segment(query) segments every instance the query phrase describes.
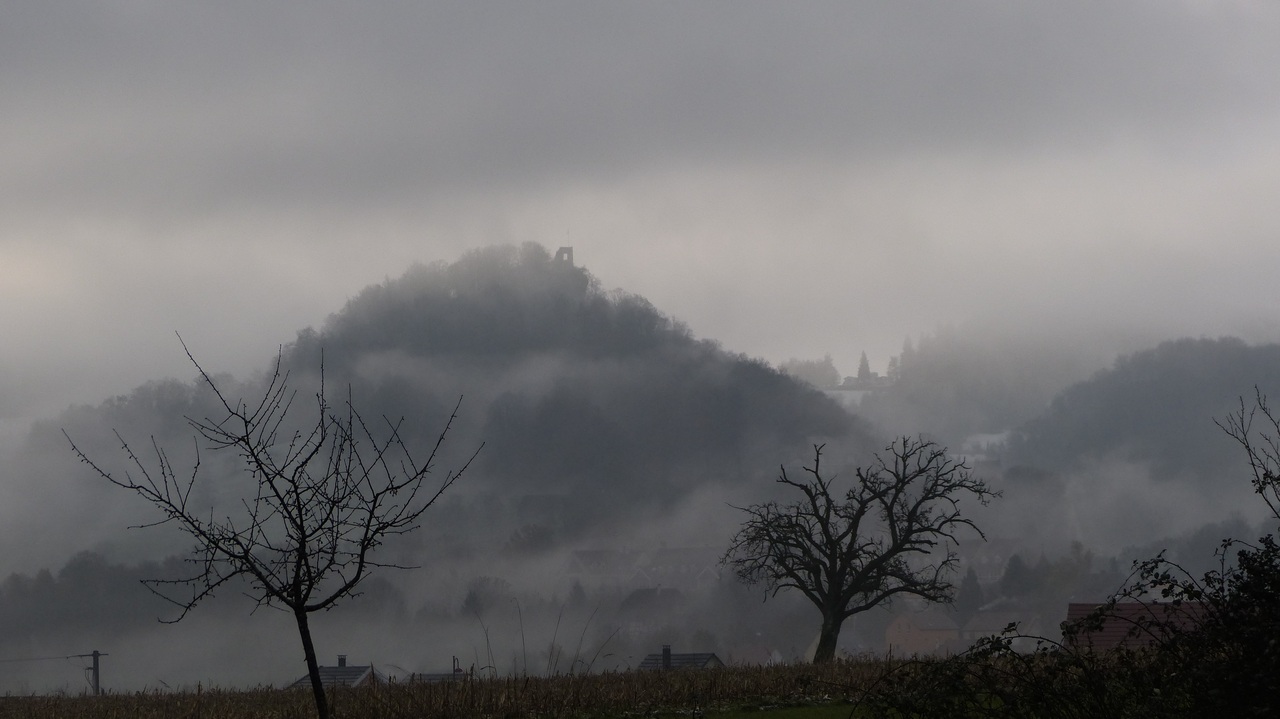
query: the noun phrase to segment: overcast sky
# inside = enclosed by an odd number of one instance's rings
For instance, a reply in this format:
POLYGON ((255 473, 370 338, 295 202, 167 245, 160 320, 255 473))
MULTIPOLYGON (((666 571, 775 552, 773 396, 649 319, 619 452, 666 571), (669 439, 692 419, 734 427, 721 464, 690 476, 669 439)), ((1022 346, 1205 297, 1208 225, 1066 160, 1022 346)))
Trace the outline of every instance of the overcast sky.
POLYGON ((1235 334, 1257 341, 1280 339, 1280 209, 1280 4, 1268 0, 1040 2, 459 2, 12 2, 0 11, 0 415, 9 427, 76 402, 95 403, 151 378, 192 375, 173 333, 179 330, 208 367, 238 373, 260 366, 301 327, 317 325, 365 285, 399 275, 414 261, 454 260, 469 247, 523 241, 575 246, 575 257, 607 286, 633 290, 727 348, 774 361, 831 354, 847 374, 865 348, 878 370, 904 339, 946 324, 989 323, 1014 331, 1065 332, 1086 328, 1126 339, 1235 334))

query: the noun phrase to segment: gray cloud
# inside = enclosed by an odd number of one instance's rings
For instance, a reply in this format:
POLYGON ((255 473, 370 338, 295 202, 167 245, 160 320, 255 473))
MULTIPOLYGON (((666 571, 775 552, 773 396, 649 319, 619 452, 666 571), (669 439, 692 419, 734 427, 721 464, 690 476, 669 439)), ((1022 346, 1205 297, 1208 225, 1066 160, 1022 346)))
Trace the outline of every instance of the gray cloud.
MULTIPOLYGON (((180 331, 206 366, 247 378, 306 326, 319 327, 364 287, 402 274, 413 262, 454 261, 469 249, 500 243, 568 244, 601 284, 633 291, 728 350, 776 361, 829 354, 850 375, 863 349, 880 372, 905 338, 946 326, 981 345, 1047 358, 1063 347, 1061 381, 1107 366, 1113 356, 1181 335, 1280 340, 1274 269, 1280 262, 1280 222, 1272 209, 1280 184, 1280 8, 1243 1, 931 2, 378 3, 16 2, 0 9, 0 402, 0 497, 10 538, 48 531, 43 507, 56 504, 69 531, 5 565, 10 572, 52 567, 84 547, 118 558, 150 556, 154 543, 120 528, 147 515, 108 508, 108 489, 79 482, 61 437, 31 450, 30 421, 131 391, 148 380, 193 377, 173 331, 180 331)), ((1062 476, 1070 491, 1011 494, 999 512, 1036 520, 1044 542, 1089 537, 1130 542, 1248 507, 1247 487, 1222 492, 1194 519, 1177 512, 1195 493, 1160 485, 1143 461, 1106 458, 1062 476), (1152 500, 1149 522, 1122 527, 1096 500, 1130 503, 1137 494, 1152 500), (1062 510, 1050 517, 1034 511, 1051 500, 1062 510)), ((264 663, 244 664, 243 632, 222 632, 222 617, 196 617, 196 625, 139 634, 111 649, 122 687, 209 680, 207 662, 171 648, 207 640, 227 682, 283 681, 294 669, 287 626, 263 629, 264 663)), ((713 545, 731 522, 715 486, 694 492, 661 522, 632 530, 645 540, 713 545)), ((469 580, 502 569, 465 557, 457 567, 406 582, 408 602, 455 614, 469 580), (411 591, 417 582, 441 582, 435 594, 411 591)), ((430 641, 450 649, 423 656, 418 637, 374 658, 432 670, 483 643, 476 627, 438 626, 430 641)), ((498 380, 477 371, 456 374, 453 385, 551 387, 552 363, 529 361, 498 380)), ((387 637, 335 619, 325 654, 371 655, 387 637)), ((359 371, 386 379, 423 370, 395 355, 367 357, 359 371)), ((1022 530, 991 520, 995 534, 1022 530)))
POLYGON ((95 402, 156 377, 190 375, 171 333, 179 329, 212 365, 240 374, 258 366, 301 327, 318 325, 361 287, 401 273, 414 261, 453 260, 470 247, 528 240, 577 246, 579 259, 604 283, 636 292, 727 348, 773 360, 831 354, 846 373, 866 349, 877 369, 911 336, 948 324, 1056 337, 1103 358, 1177 335, 1239 334, 1255 341, 1280 338, 1268 269, 1280 261, 1272 202, 1280 186, 1278 10, 1261 3, 999 3, 645 3, 382 4, 378 8, 225 2, 212 6, 141 2, 8 5, 0 30, 0 324, 7 351, 0 358, 0 413, 13 425, 77 402, 95 402))
POLYGON ((283 206, 414 201, 439 191, 527 190, 528 183, 602 182, 670 166, 881 159, 906 153, 1023 151, 1045 145, 1076 150, 1128 134, 1172 144, 1274 112, 1277 86, 1274 14, 1252 6, 1213 7, 1111 3, 1017 5, 976 3, 813 4, 799 9, 744 3, 654 4, 621 7, 576 3, 469 5, 407 4, 368 9, 221 4, 216 7, 96 4, 61 12, 28 7, 4 26, 6 106, 20 142, 7 184, 11 201, 26 206, 65 197, 89 210, 206 213, 232 206, 276 210, 283 206))

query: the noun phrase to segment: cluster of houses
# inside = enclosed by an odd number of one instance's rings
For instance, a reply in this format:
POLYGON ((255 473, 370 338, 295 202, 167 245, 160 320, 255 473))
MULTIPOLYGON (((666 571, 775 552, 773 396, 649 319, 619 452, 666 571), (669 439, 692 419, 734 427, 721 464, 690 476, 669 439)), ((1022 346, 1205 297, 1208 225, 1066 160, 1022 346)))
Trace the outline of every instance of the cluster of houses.
MULTIPOLYGON (((726 665, 714 652, 676 653, 672 651, 671 645, 663 645, 660 652, 648 654, 638 666, 639 670, 669 671, 674 670, 722 668, 726 665)), ((347 656, 339 654, 336 666, 319 666, 320 681, 327 687, 345 686, 358 687, 388 682, 387 676, 373 665, 355 665, 347 663, 347 656)), ((406 676, 401 680, 409 683, 420 682, 432 683, 464 680, 472 676, 471 671, 462 669, 455 656, 453 671, 441 673, 416 673, 406 676)), ((309 689, 311 685, 310 675, 304 675, 287 686, 291 689, 309 689)))
POLYGON ((1079 648, 1097 651, 1150 646, 1165 638, 1170 631, 1184 631, 1194 628, 1200 620, 1203 606, 1193 603, 1130 602, 1117 603, 1104 609, 1095 621, 1089 621, 1104 606, 1097 603, 1068 603, 1065 621, 1049 630, 1042 623, 1040 617, 1012 612, 979 612, 961 626, 952 615, 937 609, 901 615, 893 620, 886 631, 886 642, 889 652, 895 656, 956 654, 972 647, 979 639, 1008 632, 1014 637, 1013 648, 1022 651, 1034 650, 1038 637, 1052 635, 1055 640, 1062 625, 1075 626, 1075 632, 1065 637, 1064 642, 1079 648))
MULTIPOLYGON (((719 550, 705 547, 664 547, 638 551, 603 549, 574 551, 569 555, 566 576, 586 586, 609 586, 627 590, 617 615, 621 630, 638 637, 653 629, 654 617, 662 617, 674 606, 679 606, 684 595, 707 589, 724 580, 719 550)), ((1014 631, 1014 649, 1033 651, 1038 636, 1058 637, 1060 622, 1077 625, 1100 605, 1084 603, 1069 603, 1065 616, 1046 617, 1031 610, 997 603, 966 615, 948 608, 931 605, 897 613, 886 625, 882 647, 867 646, 866 651, 899 657, 955 654, 967 650, 982 638, 1014 631)), ((1141 630, 1152 618, 1169 626, 1188 627, 1197 619, 1193 608, 1175 616, 1158 604, 1128 603, 1111 608, 1107 620, 1072 635, 1071 640, 1084 647, 1099 650, 1150 643, 1156 635, 1141 630)), ((994 540, 971 550, 964 563, 984 585, 997 582, 1011 553, 1018 548, 1011 543, 994 540)), ((636 667, 641 670, 671 670, 725 666, 725 661, 712 651, 674 653, 670 645, 663 645, 660 651, 648 654, 636 667)), ((336 665, 320 668, 324 684, 355 686, 387 680, 373 665, 350 665, 341 654, 336 665)), ((734 651, 732 662, 751 664, 783 663, 803 659, 762 648, 760 652, 734 651)), ((453 671, 400 677, 400 681, 427 682, 453 681, 470 676, 454 659, 453 671)), ((309 686, 310 677, 302 677, 294 685, 309 686)))
MULTIPOLYGON (((1015 641, 1014 648, 1031 651, 1041 630, 1037 617, 1028 618, 1014 613, 980 612, 961 626, 946 611, 932 609, 898 616, 886 629, 886 643, 892 656, 947 655, 965 651, 982 638, 1013 630, 1029 644, 1022 645, 1015 641)), ((1185 630, 1194 627, 1200 618, 1199 605, 1126 602, 1109 607, 1102 622, 1087 621, 1101 605, 1093 603, 1070 603, 1064 624, 1079 626, 1079 631, 1066 640, 1079 648, 1095 651, 1105 651, 1121 647, 1133 648, 1152 645, 1169 629, 1185 630)), ((668 671, 725 667, 725 662, 713 652, 675 653, 670 645, 663 645, 660 651, 646 655, 637 668, 642 671, 668 671)), ((319 667, 321 682, 327 686, 360 686, 387 682, 387 677, 372 665, 349 665, 346 655, 338 655, 337 665, 319 667)), ((455 656, 451 672, 407 675, 403 682, 439 682, 465 680, 472 675, 461 667, 455 656)), ((310 676, 303 676, 291 684, 289 688, 309 688, 310 676)), ((780 663, 780 657, 765 659, 780 663)))

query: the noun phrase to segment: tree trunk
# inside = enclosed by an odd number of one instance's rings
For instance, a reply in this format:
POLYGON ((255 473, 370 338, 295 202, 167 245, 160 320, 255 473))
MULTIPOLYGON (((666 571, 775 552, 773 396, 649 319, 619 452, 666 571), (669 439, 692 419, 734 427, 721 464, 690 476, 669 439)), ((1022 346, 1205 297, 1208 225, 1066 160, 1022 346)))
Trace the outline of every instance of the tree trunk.
POLYGON ((813 659, 813 663, 818 664, 834 661, 838 639, 844 619, 837 614, 829 614, 824 612, 822 626, 813 659))
POLYGON ((318 719, 329 719, 329 712, 324 687, 320 676, 318 663, 309 627, 307 612, 300 610, 294 610, 295 617, 304 649, 305 658, 316 704, 318 719))

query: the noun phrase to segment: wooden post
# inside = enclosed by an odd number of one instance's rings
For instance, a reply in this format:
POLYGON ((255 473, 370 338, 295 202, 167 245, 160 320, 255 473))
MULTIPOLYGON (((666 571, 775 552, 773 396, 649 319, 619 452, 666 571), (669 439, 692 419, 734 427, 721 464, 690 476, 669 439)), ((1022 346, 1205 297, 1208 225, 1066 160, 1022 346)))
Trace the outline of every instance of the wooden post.
POLYGON ((93 692, 95 696, 101 696, 100 671, 100 657, 103 656, 98 650, 94 650, 91 655, 92 659, 92 682, 93 692))

